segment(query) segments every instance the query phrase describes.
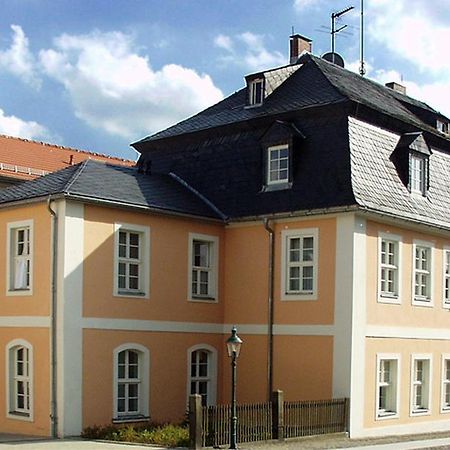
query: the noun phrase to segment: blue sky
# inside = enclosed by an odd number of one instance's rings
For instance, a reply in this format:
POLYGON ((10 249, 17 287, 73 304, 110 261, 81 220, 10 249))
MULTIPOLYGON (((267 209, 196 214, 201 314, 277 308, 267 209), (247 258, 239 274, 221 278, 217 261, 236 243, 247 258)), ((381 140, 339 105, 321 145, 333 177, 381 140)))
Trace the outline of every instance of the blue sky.
MULTIPOLYGON (((320 55, 330 50, 330 14, 351 5, 356 9, 342 17, 341 25, 348 25, 349 34, 337 36, 336 49, 344 58, 348 68, 358 71, 360 0, 143 0, 0 0, 0 133, 134 159, 136 155, 129 144, 181 120, 216 102, 243 86, 243 75, 288 63, 288 39, 292 28, 313 40, 313 54, 320 55)), ((367 76, 380 82, 397 81, 406 85, 409 95, 425 101, 446 115, 450 116, 450 3, 434 0, 364 0, 366 29, 365 48, 367 76)))

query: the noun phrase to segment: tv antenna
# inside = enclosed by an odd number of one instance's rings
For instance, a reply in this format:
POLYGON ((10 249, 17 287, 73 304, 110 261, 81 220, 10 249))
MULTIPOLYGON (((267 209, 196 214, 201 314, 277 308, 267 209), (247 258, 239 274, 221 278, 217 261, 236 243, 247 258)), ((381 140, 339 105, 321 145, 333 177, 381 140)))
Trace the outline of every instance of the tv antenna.
POLYGON ((331 54, 332 60, 331 62, 335 63, 335 42, 336 34, 337 34, 347 28, 346 24, 336 28, 336 21, 340 19, 340 17, 352 10, 354 9, 354 6, 349 6, 339 11, 331 13, 331 54))
POLYGON ((364 59, 364 0, 361 0, 360 9, 360 40, 361 38, 360 45, 360 67, 359 72, 362 77, 366 74, 366 71, 364 59))

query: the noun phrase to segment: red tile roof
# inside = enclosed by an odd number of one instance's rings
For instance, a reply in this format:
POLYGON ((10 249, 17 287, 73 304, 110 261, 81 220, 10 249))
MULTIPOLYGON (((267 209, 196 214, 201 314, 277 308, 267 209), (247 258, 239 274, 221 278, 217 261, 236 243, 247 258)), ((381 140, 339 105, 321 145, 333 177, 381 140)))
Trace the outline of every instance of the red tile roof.
POLYGON ((4 135, 0 135, 0 176, 26 180, 33 179, 48 173, 56 171, 89 159, 106 163, 124 166, 134 166, 135 162, 133 161, 96 153, 40 142, 23 139, 4 135))

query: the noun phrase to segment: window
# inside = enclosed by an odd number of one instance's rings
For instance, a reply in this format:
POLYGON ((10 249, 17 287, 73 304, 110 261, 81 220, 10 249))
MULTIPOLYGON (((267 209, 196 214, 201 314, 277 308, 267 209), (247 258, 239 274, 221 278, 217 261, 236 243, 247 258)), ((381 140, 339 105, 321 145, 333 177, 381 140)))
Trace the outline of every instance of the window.
POLYGON ((444 355, 442 359, 442 381, 441 404, 441 410, 446 412, 450 412, 450 355, 444 355))
POLYGON ((318 258, 318 229, 305 229, 303 230, 286 230, 282 232, 282 276, 284 281, 282 284, 282 300, 298 300, 305 299, 314 300, 317 298, 318 258))
POLYGON ((412 356, 412 363, 411 386, 411 413, 414 414, 428 413, 430 408, 430 358, 422 356, 412 356))
POLYGON ((397 303, 399 302, 400 280, 400 237, 388 234, 381 234, 379 240, 379 302, 397 303))
POLYGON ((207 406, 215 404, 216 400, 216 380, 217 352, 213 347, 204 344, 192 347, 188 351, 188 390, 189 394, 199 394, 202 398, 202 405, 207 406))
POLYGON ((190 261, 189 274, 189 283, 190 287, 189 298, 192 300, 216 300, 217 296, 217 278, 218 256, 218 240, 216 237, 193 234, 189 234, 189 257, 190 261))
POLYGON ((391 418, 397 415, 398 411, 398 372, 398 356, 394 355, 379 355, 377 358, 377 407, 376 416, 378 419, 383 418, 391 418))
POLYGON ((32 380, 33 376, 32 369, 32 348, 30 344, 25 341, 20 340, 16 340, 7 345, 8 377, 7 413, 8 417, 12 417, 27 420, 32 420, 32 380))
POLYGON ((17 222, 8 224, 8 232, 7 237, 9 241, 7 247, 9 249, 8 264, 8 295, 30 295, 32 288, 32 262, 33 244, 32 221, 25 221, 23 222, 17 222))
POLYGON ((114 294, 120 296, 135 296, 148 297, 149 289, 149 228, 135 225, 119 224, 115 224, 115 271, 114 294))
POLYGON ((248 86, 248 105, 262 105, 264 98, 264 79, 260 78, 249 81, 248 86))
POLYGON ((286 143, 285 145, 280 145, 268 147, 267 168, 267 184, 269 185, 289 182, 289 147, 286 143))
POLYGON ((444 259, 443 263, 444 273, 443 278, 444 278, 443 282, 444 302, 444 306, 449 307, 450 307, 450 249, 444 249, 443 256, 444 254, 444 259))
POLYGON ((423 155, 412 153, 410 153, 410 191, 413 193, 417 193, 425 196, 427 189, 427 180, 428 176, 427 172, 428 168, 428 159, 423 155))
POLYGON ((149 363, 148 350, 144 347, 138 344, 128 344, 117 348, 114 352, 114 420, 118 421, 142 419, 148 418, 148 397, 149 363))
POLYGON ((449 122, 437 119, 436 126, 437 130, 445 134, 449 134, 449 122))
POLYGON ((414 284, 414 295, 413 304, 420 305, 431 305, 432 283, 432 247, 430 244, 421 242, 415 242, 413 246, 414 258, 414 274, 413 278, 414 284))

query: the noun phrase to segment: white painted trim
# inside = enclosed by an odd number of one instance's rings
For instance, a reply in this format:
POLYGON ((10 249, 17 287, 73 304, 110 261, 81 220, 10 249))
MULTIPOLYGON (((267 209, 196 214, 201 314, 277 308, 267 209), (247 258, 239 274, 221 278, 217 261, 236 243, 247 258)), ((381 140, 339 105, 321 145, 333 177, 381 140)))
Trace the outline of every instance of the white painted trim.
POLYGON ((195 233, 189 233, 188 238, 188 275, 187 298, 189 302, 210 303, 217 303, 219 299, 218 288, 219 260, 219 237, 215 236, 195 233), (210 285, 210 291, 207 297, 195 296, 192 295, 192 260, 193 256, 192 252, 194 240, 204 241, 213 244, 210 246, 212 254, 210 257, 212 266, 211 271, 211 275, 212 279, 210 285))
POLYGON ((30 328, 49 328, 51 323, 50 317, 44 316, 0 316, 0 327, 7 327, 30 328))
POLYGON ((21 421, 32 422, 34 421, 34 357, 33 346, 27 341, 23 339, 16 339, 11 341, 6 345, 5 358, 5 366, 6 370, 5 375, 6 386, 5 387, 6 409, 6 417, 12 419, 21 421), (30 415, 22 415, 12 412, 11 401, 12 394, 11 393, 11 357, 10 353, 14 348, 20 346, 27 348, 29 352, 29 369, 30 391, 30 415))
POLYGON ((409 417, 417 417, 421 416, 430 415, 432 410, 432 354, 420 354, 415 353, 411 354, 410 375, 410 402, 409 417), (413 406, 414 388, 413 382, 415 377, 415 361, 418 360, 428 361, 428 372, 427 376, 428 392, 426 393, 427 397, 427 404, 428 408, 423 411, 414 410, 413 406))
POLYGON ((291 173, 291 167, 289 143, 275 145, 266 147, 266 185, 269 186, 277 185, 281 185, 289 183, 291 173), (272 151, 280 150, 287 149, 288 153, 288 158, 287 177, 286 179, 270 181, 270 164, 271 160, 270 156, 272 151))
POLYGON ((382 421, 392 419, 399 419, 400 394, 400 374, 401 370, 400 359, 400 354, 392 353, 379 353, 376 357, 376 365, 375 394, 375 421, 382 421), (395 402, 395 413, 387 415, 380 415, 378 411, 379 401, 379 376, 380 364, 381 360, 395 360, 397 363, 396 373, 395 388, 396 395, 395 402))
POLYGON ((434 256, 435 246, 433 242, 414 239, 413 241, 412 260, 412 285, 411 289, 412 299, 412 306, 430 307, 434 307, 434 256), (426 247, 430 248, 430 286, 429 288, 430 296, 429 300, 420 300, 415 297, 415 276, 416 272, 415 265, 415 255, 417 246, 426 247))
POLYGON ((33 275, 34 265, 33 263, 35 250, 34 247, 34 235, 33 231, 34 227, 34 220, 32 219, 7 223, 6 244, 6 280, 5 286, 6 292, 6 296, 33 296, 33 275), (30 260, 30 284, 28 289, 19 289, 21 290, 11 289, 11 279, 12 275, 11 272, 12 252, 13 252, 11 235, 14 229, 20 228, 24 228, 29 226, 30 232, 30 253, 31 251, 30 260))
POLYGON ((318 263, 319 257, 319 232, 318 228, 301 228, 297 229, 293 229, 283 230, 281 233, 281 238, 280 242, 281 248, 281 278, 280 287, 281 291, 280 293, 282 302, 283 301, 311 300, 309 301, 317 300, 318 296, 318 291, 319 267, 318 263), (313 289, 311 294, 303 294, 287 293, 287 258, 288 260, 287 246, 288 238, 297 237, 301 238, 308 237, 313 237, 314 241, 314 249, 313 272, 314 276, 313 281, 313 289))
POLYGON ((210 354, 208 368, 210 372, 209 376, 208 393, 207 397, 208 399, 208 406, 216 404, 217 392, 217 373, 218 375, 217 366, 218 355, 217 349, 210 345, 206 344, 198 344, 191 347, 187 350, 187 378, 186 376, 187 384, 186 391, 187 405, 189 402, 190 389, 191 375, 191 354, 198 350, 205 350, 210 354))
POLYGON ((126 422, 130 416, 128 415, 119 416, 116 408, 118 392, 117 388, 118 384, 117 382, 118 378, 118 355, 121 351, 128 350, 137 350, 139 353, 139 364, 143 367, 139 367, 140 371, 140 377, 142 381, 141 386, 141 393, 139 397, 141 410, 142 411, 139 415, 145 417, 149 417, 149 408, 150 400, 149 396, 150 388, 149 390, 150 382, 150 353, 147 347, 136 343, 124 343, 117 347, 113 351, 113 406, 112 415, 114 423, 122 422, 122 420, 126 422))
POLYGON ((150 295, 150 257, 151 251, 150 228, 147 226, 125 223, 114 223, 114 251, 113 274, 113 296, 138 299, 148 299, 150 295), (140 264, 139 281, 142 285, 142 295, 132 292, 119 291, 118 284, 118 265, 119 231, 121 230, 139 233, 142 238, 142 244, 139 249, 142 254, 142 263, 140 264))
POLYGON ((373 338, 388 338, 411 339, 434 340, 450 340, 450 329, 446 328, 429 328, 407 327, 382 326, 376 325, 367 325, 365 333, 366 337, 373 338))
POLYGON ((402 238, 400 235, 392 234, 388 232, 379 232, 378 239, 378 258, 377 271, 378 275, 377 290, 377 301, 380 303, 401 304, 402 292, 402 253, 403 247, 402 242, 402 238), (381 249, 383 240, 387 240, 396 242, 396 248, 398 253, 397 258, 397 296, 391 296, 381 294, 381 249))
POLYGON ((445 274, 446 266, 446 259, 448 254, 450 259, 450 246, 445 246, 444 245, 442 254, 443 256, 443 260, 442 281, 442 304, 444 309, 450 309, 450 297, 448 301, 449 302, 446 302, 445 295, 445 290, 446 272, 445 274))
POLYGON ((446 378, 445 360, 449 360, 450 362, 450 354, 446 353, 445 353, 441 355, 441 372, 440 385, 441 389, 440 396, 440 413, 443 414, 449 414, 450 412, 450 404, 448 407, 444 407, 445 399, 445 388, 444 381, 446 378))

